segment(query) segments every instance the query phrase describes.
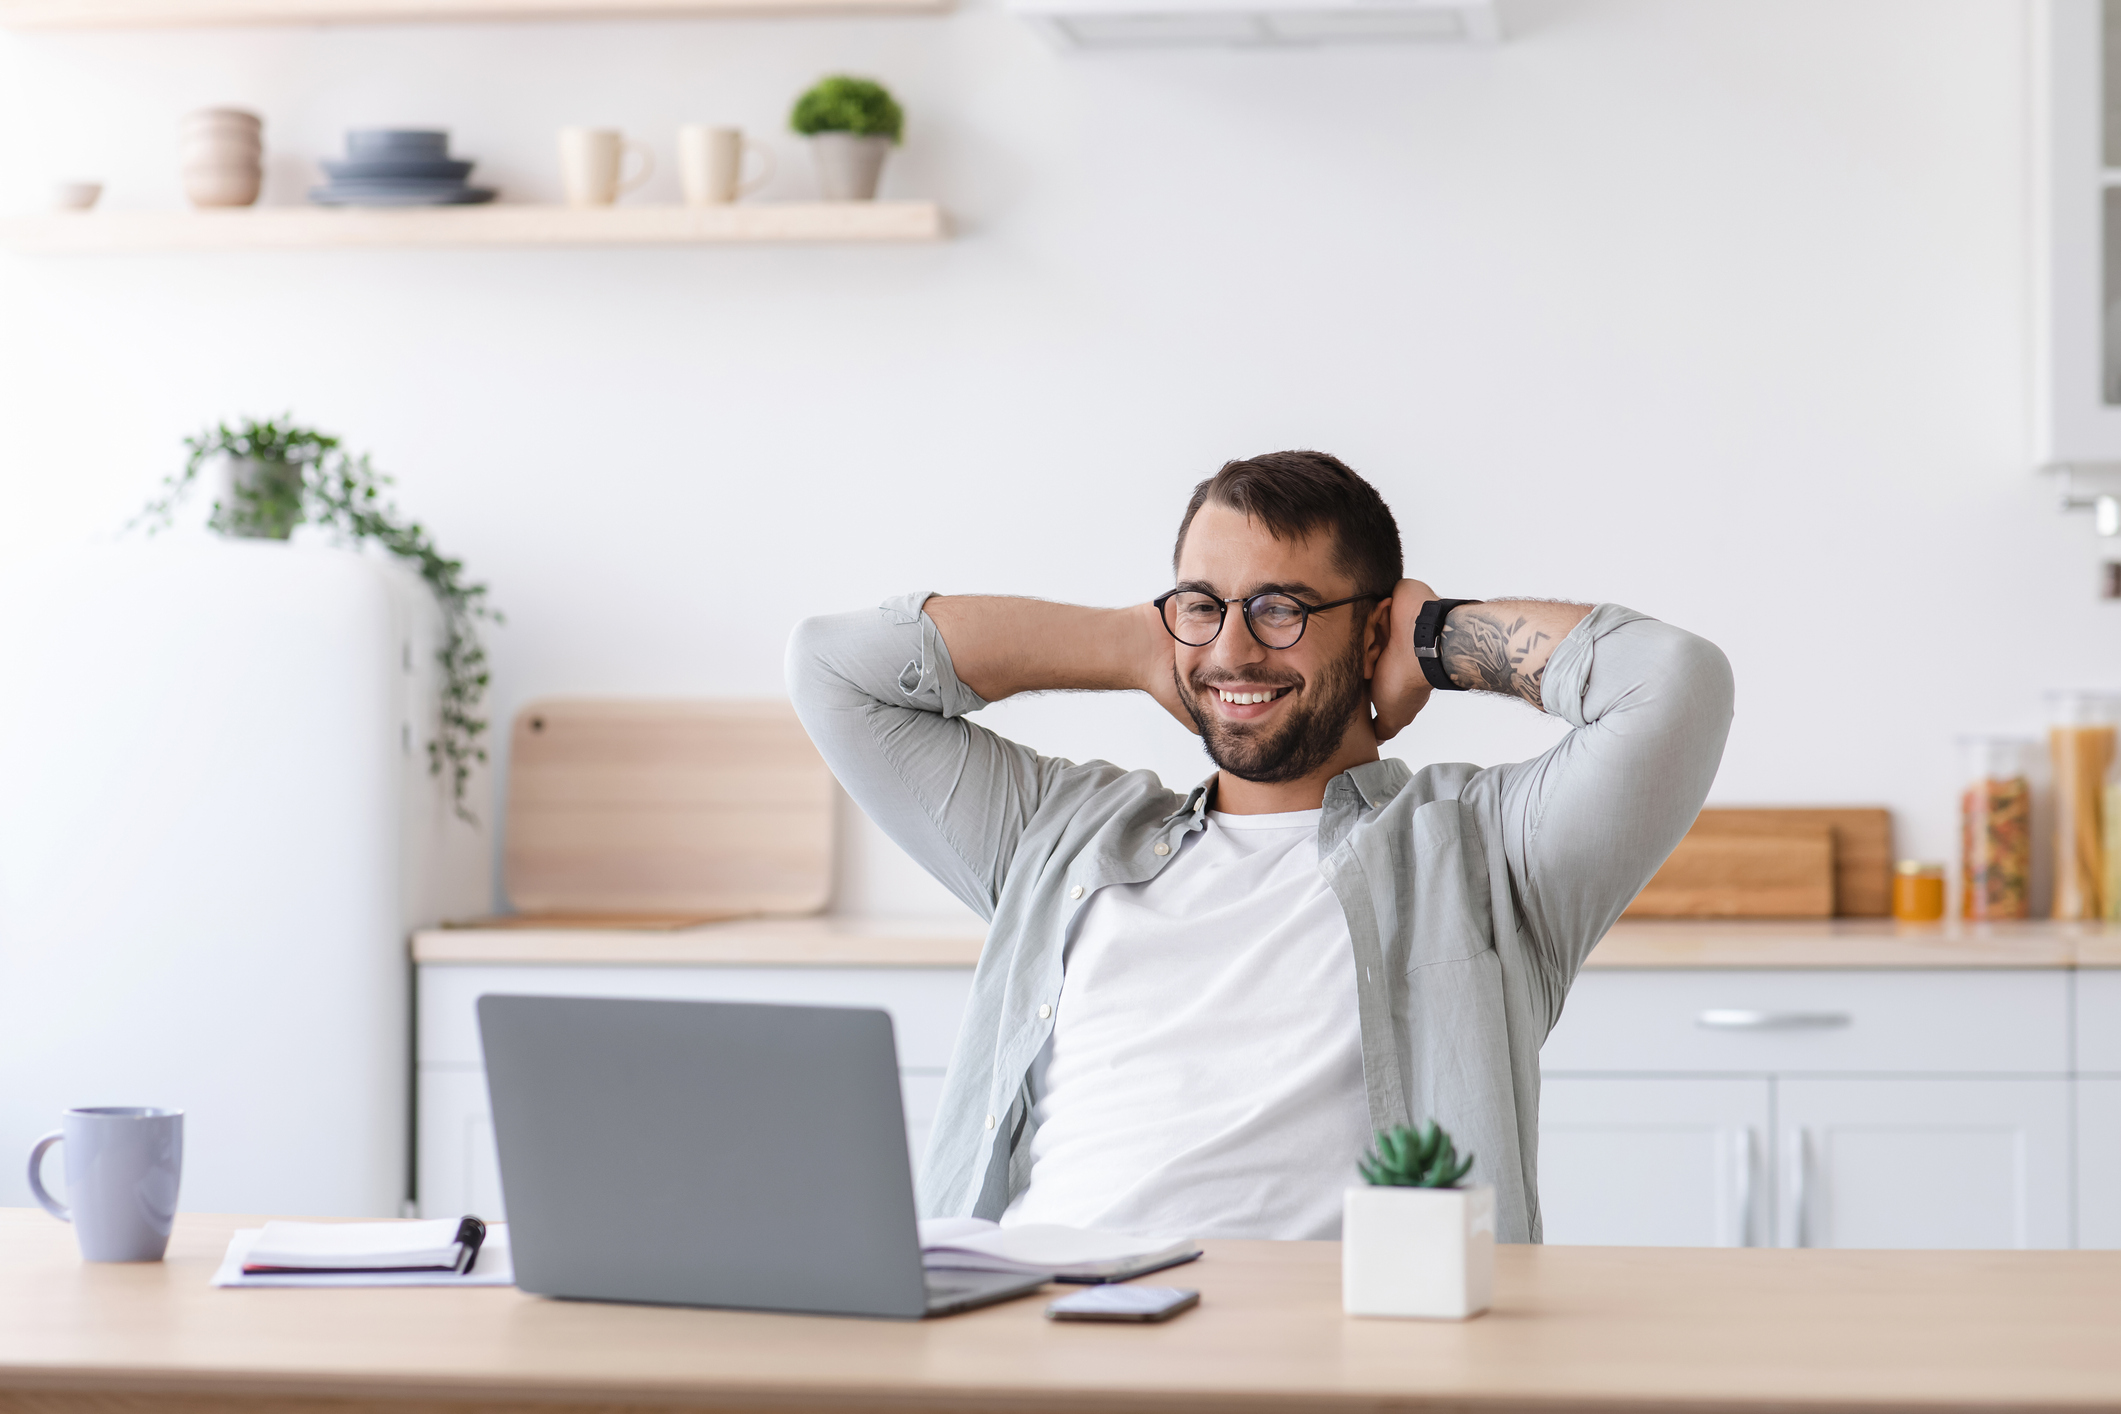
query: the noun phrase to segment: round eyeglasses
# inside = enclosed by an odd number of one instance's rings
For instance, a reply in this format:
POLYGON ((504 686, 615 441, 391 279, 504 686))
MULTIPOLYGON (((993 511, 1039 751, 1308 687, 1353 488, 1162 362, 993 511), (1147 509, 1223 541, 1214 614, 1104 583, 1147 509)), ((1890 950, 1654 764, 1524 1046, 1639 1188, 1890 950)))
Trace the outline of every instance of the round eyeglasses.
POLYGON ((1222 631, 1230 604, 1241 604, 1247 627, 1257 642, 1270 649, 1290 649, 1302 638, 1311 615, 1364 600, 1384 597, 1376 594, 1362 594, 1319 605, 1308 605, 1290 595, 1278 592, 1222 599, 1206 592, 1174 589, 1154 600, 1166 630, 1175 640, 1188 646, 1203 647, 1213 642, 1222 631))

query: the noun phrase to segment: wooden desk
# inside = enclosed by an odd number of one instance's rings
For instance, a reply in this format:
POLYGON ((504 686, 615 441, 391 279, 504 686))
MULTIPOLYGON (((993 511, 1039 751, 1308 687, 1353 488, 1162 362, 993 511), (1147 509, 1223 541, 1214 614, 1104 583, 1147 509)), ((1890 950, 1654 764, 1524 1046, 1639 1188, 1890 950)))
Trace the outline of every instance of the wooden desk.
POLYGON ((1202 1307, 1163 1327, 1051 1325, 1037 1297, 935 1322, 898 1323, 552 1302, 503 1289, 318 1291, 214 1290, 205 1285, 231 1230, 259 1219, 185 1216, 164 1265, 90 1266, 77 1261, 70 1231, 35 1210, 0 1210, 0 1410, 8 1414, 297 1411, 301 1414, 494 1414, 515 1409, 570 1414, 649 1407, 796 1412, 860 1409, 1053 1411, 1504 1410, 2053 1409, 2121 1406, 2121 1253, 1917 1253, 1503 1247, 1496 1310, 1467 1324, 1345 1319, 1338 1305, 1338 1245, 1219 1242, 1172 1279, 1203 1290, 1202 1307))

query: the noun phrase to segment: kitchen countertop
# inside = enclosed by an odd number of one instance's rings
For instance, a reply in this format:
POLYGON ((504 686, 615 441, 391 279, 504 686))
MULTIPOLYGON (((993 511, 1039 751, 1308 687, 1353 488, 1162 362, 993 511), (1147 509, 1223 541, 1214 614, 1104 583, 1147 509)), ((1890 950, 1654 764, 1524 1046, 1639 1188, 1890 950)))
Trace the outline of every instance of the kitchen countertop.
POLYGON ((978 960, 984 936, 975 919, 935 921, 880 920, 831 915, 801 918, 741 920, 668 931, 633 931, 597 928, 450 928, 419 931, 411 939, 415 963, 454 963, 886 967, 972 967, 978 960))
MULTIPOLYGON (((2037 921, 1966 926, 1898 924, 1888 919, 1688 920, 1623 921, 1600 943, 1585 965, 1600 969, 1821 968, 1882 969, 1984 969, 2121 968, 2121 927, 2037 921)), ((811 918, 737 921, 674 931, 452 928, 420 931, 412 939, 413 960, 427 964, 572 964, 878 967, 972 967, 977 961, 983 939, 975 920, 903 921, 824 916, 811 918)))
POLYGON ((1608 969, 1794 968, 1915 969, 2040 969, 2121 965, 2121 930, 2097 924, 2056 923, 2045 920, 1987 924, 1903 924, 1890 919, 1845 918, 1818 920, 1685 920, 1621 921, 1587 958, 1586 967, 1608 969))
POLYGON ((1044 1295, 932 1321, 863 1320, 548 1300, 505 1289, 217 1290, 206 1284, 232 1230, 263 1219, 182 1214, 165 1263, 83 1264, 69 1229, 35 1210, 0 1210, 0 1408, 55 1414, 398 1411, 402 1414, 581 1414, 622 1409, 1014 1411, 1018 1414, 1319 1411, 1703 1411, 2064 1410, 2121 1405, 2121 1251, 1877 1251, 1499 1246, 1493 1310, 1467 1323, 1348 1318, 1341 1312, 1339 1243, 1206 1241, 1204 1259, 1167 1276, 1202 1292, 1200 1307, 1163 1326, 1060 1325, 1043 1318, 1044 1295))

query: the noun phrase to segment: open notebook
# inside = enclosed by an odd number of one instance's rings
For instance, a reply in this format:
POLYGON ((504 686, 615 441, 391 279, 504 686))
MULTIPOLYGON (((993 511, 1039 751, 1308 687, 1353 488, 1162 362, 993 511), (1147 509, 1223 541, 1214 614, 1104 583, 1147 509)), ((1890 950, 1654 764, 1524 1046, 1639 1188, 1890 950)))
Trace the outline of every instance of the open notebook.
POLYGON ((487 1225, 474 1218, 422 1222, 320 1223, 275 1222, 234 1232, 221 1264, 210 1283, 215 1286, 510 1286, 514 1279, 506 1224, 487 1225))
POLYGON ((925 1219, 919 1225, 924 1267, 931 1270, 948 1269, 1051 1274, 1056 1281, 1087 1284, 1121 1281, 1198 1258, 1202 1250, 1194 1240, 1139 1236, 1038 1223, 1004 1228, 991 1221, 974 1218, 925 1219))

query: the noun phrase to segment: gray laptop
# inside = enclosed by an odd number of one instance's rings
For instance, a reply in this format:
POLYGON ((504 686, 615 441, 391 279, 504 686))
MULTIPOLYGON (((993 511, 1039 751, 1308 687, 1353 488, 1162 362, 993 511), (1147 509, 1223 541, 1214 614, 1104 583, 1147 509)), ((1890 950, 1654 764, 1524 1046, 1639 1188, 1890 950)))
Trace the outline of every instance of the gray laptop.
POLYGON ((891 1021, 881 1009, 486 995, 477 1006, 517 1284, 527 1292, 570 1298, 904 1318, 946 1314, 1026 1294, 1044 1284, 1041 1276, 923 1271, 891 1021))

